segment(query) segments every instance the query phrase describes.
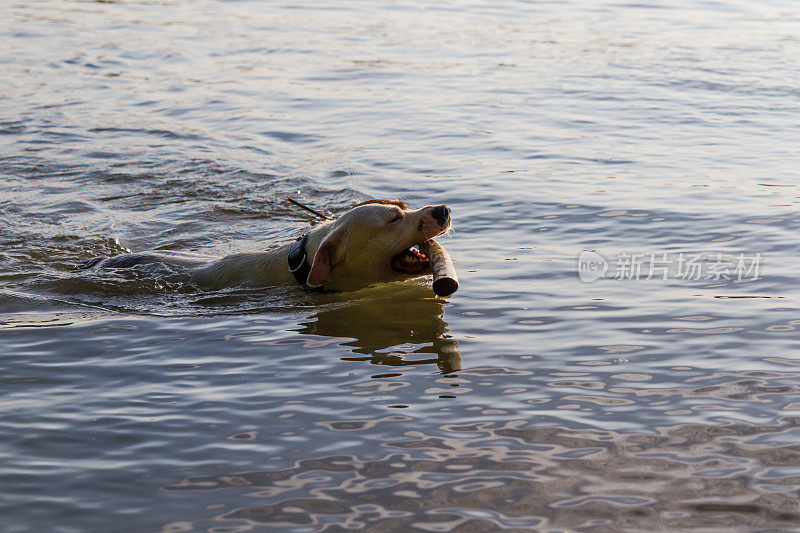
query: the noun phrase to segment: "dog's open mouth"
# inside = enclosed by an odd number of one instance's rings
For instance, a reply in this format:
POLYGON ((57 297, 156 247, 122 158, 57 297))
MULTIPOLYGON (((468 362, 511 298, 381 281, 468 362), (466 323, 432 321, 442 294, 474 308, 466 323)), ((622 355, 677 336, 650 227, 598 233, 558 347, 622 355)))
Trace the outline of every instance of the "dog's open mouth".
POLYGON ((430 268, 430 261, 426 254, 420 250, 420 245, 415 245, 395 256, 391 260, 391 267, 397 272, 408 274, 414 274, 426 271, 430 268))

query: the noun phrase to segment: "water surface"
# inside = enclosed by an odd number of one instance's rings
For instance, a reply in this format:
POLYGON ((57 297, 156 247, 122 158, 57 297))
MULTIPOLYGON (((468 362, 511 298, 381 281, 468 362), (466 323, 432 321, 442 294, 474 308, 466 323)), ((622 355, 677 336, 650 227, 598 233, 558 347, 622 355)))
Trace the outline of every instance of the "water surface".
POLYGON ((799 299, 797 280, 800 12, 794 2, 515 2, 289 3, 242 1, 89 2, 44 0, 0 5, 0 303, 0 508, 7 531, 334 531, 357 528, 379 531, 744 529, 793 530, 800 519, 799 299), (335 216, 367 197, 402 198, 414 207, 447 202, 454 209, 455 233, 442 241, 456 261, 462 288, 449 299, 436 299, 424 279, 342 294, 307 294, 295 288, 202 292, 168 269, 81 273, 73 267, 84 258, 153 249, 219 254, 261 249, 303 233, 312 221, 283 199, 289 194, 335 216), (605 277, 586 284, 578 277, 578 256, 592 249, 610 263, 605 277), (757 276, 712 269, 717 258, 760 257, 757 276), (677 260, 700 255, 701 276, 677 276, 677 260), (625 276, 622 258, 637 255, 646 261, 637 276, 625 276), (649 272, 653 258, 666 258, 670 270, 649 272))

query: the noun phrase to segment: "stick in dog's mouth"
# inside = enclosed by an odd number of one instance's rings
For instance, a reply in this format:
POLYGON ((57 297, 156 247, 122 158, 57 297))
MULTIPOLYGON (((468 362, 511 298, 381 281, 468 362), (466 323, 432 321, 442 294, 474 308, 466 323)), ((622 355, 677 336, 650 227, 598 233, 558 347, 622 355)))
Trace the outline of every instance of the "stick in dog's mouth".
POLYGON ((429 259, 433 278, 432 288, 437 295, 445 297, 451 295, 458 289, 459 285, 456 271, 451 258, 445 249, 434 240, 430 240, 421 245, 422 251, 426 254, 429 259))
POLYGON ((408 274, 417 275, 433 274, 433 281, 432 288, 437 295, 445 297, 454 293, 459 287, 456 271, 452 261, 445 249, 434 240, 430 239, 413 246, 407 250, 395 256, 392 260, 392 267, 395 271, 408 274))

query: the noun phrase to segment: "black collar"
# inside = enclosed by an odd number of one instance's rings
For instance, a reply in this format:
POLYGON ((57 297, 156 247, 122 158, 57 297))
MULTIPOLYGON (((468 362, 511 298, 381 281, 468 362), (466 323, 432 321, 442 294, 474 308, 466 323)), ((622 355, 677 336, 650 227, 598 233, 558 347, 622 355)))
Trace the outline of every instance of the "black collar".
POLYGON ((298 238, 290 247, 288 254, 288 266, 289 270, 293 275, 297 282, 305 288, 310 288, 307 284, 308 275, 312 269, 308 262, 307 257, 306 247, 308 235, 306 234, 298 238))

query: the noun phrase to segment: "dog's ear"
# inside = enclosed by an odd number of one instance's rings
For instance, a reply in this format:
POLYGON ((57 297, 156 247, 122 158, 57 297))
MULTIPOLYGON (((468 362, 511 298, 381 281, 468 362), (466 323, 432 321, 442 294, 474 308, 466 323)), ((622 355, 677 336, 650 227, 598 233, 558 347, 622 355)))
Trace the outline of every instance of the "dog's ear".
POLYGON ((306 282, 309 287, 319 287, 331 281, 333 267, 338 263, 339 249, 341 242, 341 230, 335 230, 324 239, 315 254, 311 268, 306 282))

